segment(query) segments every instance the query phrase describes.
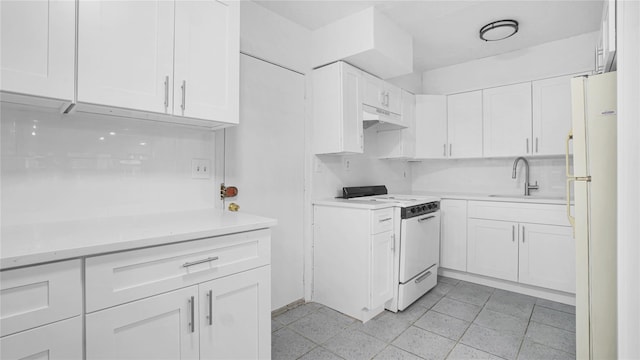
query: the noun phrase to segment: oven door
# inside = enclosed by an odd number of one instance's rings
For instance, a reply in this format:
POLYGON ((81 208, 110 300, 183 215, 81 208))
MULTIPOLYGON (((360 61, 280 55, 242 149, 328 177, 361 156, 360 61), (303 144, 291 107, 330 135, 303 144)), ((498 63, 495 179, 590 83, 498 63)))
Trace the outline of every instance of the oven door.
POLYGON ((402 220, 401 225, 400 260, 400 270, 399 279, 400 283, 405 283, 432 266, 439 263, 440 211, 402 220))

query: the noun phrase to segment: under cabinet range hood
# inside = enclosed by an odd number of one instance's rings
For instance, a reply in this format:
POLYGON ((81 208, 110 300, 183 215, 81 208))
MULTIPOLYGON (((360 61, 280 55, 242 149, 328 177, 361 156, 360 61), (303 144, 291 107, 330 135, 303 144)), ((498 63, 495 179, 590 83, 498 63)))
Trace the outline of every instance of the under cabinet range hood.
POLYGON ((402 121, 401 115, 382 109, 377 108, 369 105, 363 104, 363 125, 365 129, 370 127, 376 125, 378 130, 394 130, 408 128, 402 121))

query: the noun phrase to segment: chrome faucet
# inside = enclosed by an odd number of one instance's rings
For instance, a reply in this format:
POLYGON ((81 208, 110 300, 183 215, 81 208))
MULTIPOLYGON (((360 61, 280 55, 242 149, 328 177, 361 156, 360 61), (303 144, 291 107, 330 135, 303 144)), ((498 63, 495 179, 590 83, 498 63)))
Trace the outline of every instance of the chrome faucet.
POLYGON ((539 189, 537 181, 534 185, 530 185, 529 174, 529 164, 526 158, 522 157, 517 157, 519 158, 516 158, 513 165, 512 178, 516 180, 516 176, 517 166, 520 160, 524 161, 525 170, 525 174, 524 195, 526 196, 530 196, 530 191, 533 190, 537 190, 539 189))

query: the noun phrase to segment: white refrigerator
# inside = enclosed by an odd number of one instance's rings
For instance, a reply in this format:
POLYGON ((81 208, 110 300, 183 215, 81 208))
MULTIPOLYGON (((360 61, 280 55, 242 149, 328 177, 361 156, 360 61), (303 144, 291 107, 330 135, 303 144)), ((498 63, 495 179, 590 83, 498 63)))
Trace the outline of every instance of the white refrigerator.
POLYGON ((575 77, 571 80, 572 98, 572 130, 567 139, 567 210, 570 221, 574 227, 574 235, 576 243, 576 353, 578 359, 617 359, 617 287, 616 252, 617 236, 616 231, 617 175, 616 154, 617 150, 616 81, 616 71, 599 75, 575 77), (573 183, 575 209, 573 217, 569 206, 571 183, 573 183), (573 137, 573 174, 570 174, 569 142, 573 137))

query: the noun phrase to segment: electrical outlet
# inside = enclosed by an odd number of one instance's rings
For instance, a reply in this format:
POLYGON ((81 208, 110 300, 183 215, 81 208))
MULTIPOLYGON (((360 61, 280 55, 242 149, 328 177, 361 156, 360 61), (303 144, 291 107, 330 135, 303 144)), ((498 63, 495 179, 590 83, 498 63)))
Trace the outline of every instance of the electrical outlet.
POLYGON ((211 176, 211 165, 209 159, 192 159, 192 179, 209 179, 211 176))
POLYGON ((352 163, 351 164, 351 159, 344 157, 343 160, 343 167, 344 171, 351 171, 351 167, 352 163))

